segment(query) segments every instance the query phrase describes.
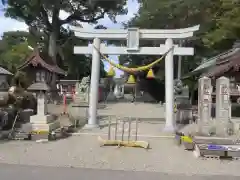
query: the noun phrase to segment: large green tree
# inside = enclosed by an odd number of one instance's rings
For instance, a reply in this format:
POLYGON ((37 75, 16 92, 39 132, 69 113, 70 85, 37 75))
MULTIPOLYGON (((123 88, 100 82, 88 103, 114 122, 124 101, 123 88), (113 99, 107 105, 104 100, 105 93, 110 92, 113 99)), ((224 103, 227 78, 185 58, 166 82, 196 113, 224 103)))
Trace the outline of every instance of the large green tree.
POLYGON ((8 69, 12 72, 15 73, 18 66, 22 64, 30 54, 32 52, 31 51, 28 46, 35 44, 32 42, 33 43, 28 43, 27 39, 31 40, 31 38, 29 34, 30 33, 17 31, 15 32, 6 32, 4 33, 2 38, 0 41, 0 65, 8 69))
MULTIPOLYGON (((163 29, 184 28, 199 24, 200 24, 200 31, 198 31, 190 41, 185 41, 184 46, 194 46, 195 50, 195 56, 184 59, 189 62, 184 64, 184 68, 186 72, 196 67, 201 61, 203 57, 210 57, 223 51, 230 48, 235 40, 239 39, 240 33, 240 11, 239 0, 235 1, 223 0, 210 0, 212 1, 200 0, 196 1, 190 0, 138 0, 140 4, 140 8, 138 14, 125 25, 128 27, 135 26, 135 27, 155 29, 163 29)), ((130 58, 121 58, 123 63, 126 61, 137 62, 136 57, 131 56, 130 58)), ((144 62, 145 57, 143 58, 138 58, 139 61, 144 62)), ((149 44, 152 45, 156 44, 156 41, 149 44)))
POLYGON ((43 32, 47 35, 48 39, 48 53, 55 61, 58 47, 58 42, 60 34, 61 27, 65 24, 78 23, 78 22, 95 23, 100 19, 107 15, 114 21, 117 14, 125 14, 127 10, 123 7, 126 3, 126 0, 116 0, 112 1, 106 0, 50 0, 8 0, 5 15, 12 18, 23 21, 30 27, 30 32, 34 34, 38 34, 43 32), (61 11, 65 12, 69 14, 65 19, 60 19, 60 13, 61 11))
POLYGON ((231 46, 234 41, 239 39, 240 37, 240 1, 238 0, 214 0, 218 2, 218 6, 212 7, 212 12, 214 12, 212 21, 214 21, 216 25, 214 29, 213 27, 206 35, 204 39, 205 44, 209 46, 210 47, 219 49, 231 46))
MULTIPOLYGON (((44 48, 45 40, 42 35, 38 37, 34 36, 27 32, 21 31, 13 31, 11 32, 5 32, 0 42, 0 65, 8 69, 13 73, 17 72, 16 71, 18 66, 22 64, 28 57, 32 53, 32 49, 29 47, 33 47, 37 45, 42 45, 42 51, 48 51, 44 48)), ((75 55, 73 52, 73 47, 75 44, 86 45, 87 42, 76 38, 72 32, 66 30, 61 32, 60 38, 58 42, 60 48, 59 53, 63 60, 64 61, 58 61, 58 64, 66 71, 67 71, 69 76, 74 79, 80 79, 84 76, 90 75, 91 69, 91 61, 90 57, 86 57, 85 55, 75 55)), ((102 77, 105 73, 103 63, 100 70, 102 77)))
MULTIPOLYGON (((139 0, 140 8, 137 16, 130 20, 125 26, 136 26, 141 28, 158 29, 167 29, 184 28, 200 24, 201 28, 199 32, 194 36, 194 40, 189 41, 185 41, 185 45, 190 44, 195 47, 197 55, 201 54, 201 56, 206 54, 206 49, 203 44, 202 37, 208 29, 211 29, 215 23, 211 21, 212 13, 207 10, 213 6, 213 1, 197 0, 199 1, 183 0, 139 0)), ((150 43, 148 42, 149 45, 159 44, 158 42, 154 42, 150 43)))
MULTIPOLYGON (((80 45, 87 45, 88 41, 86 41, 79 39, 74 36, 73 32, 69 31, 64 31, 66 32, 61 34, 61 40, 63 41, 59 41, 59 46, 61 47, 59 51, 61 54, 63 59, 62 63, 63 69, 65 66, 65 70, 68 72, 69 78, 77 79, 81 79, 82 77, 87 76, 91 73, 91 56, 81 55, 77 55, 73 53, 74 46, 77 44, 80 45)), ((101 77, 105 76, 105 72, 103 63, 101 60, 100 75, 101 77)))
MULTIPOLYGON (((140 8, 138 14, 125 25, 127 27, 135 27, 155 29, 167 29, 184 28, 199 24, 200 24, 200 30, 191 39, 184 42, 184 46, 193 46, 195 49, 195 55, 192 57, 184 57, 182 65, 183 73, 187 73, 197 67, 205 57, 210 57, 222 52, 232 47, 233 43, 240 38, 240 0, 165 0, 138 0, 140 4, 140 8)), ((145 57, 129 56, 120 58, 122 64, 128 62, 136 65, 136 62, 144 64, 145 57)), ((186 83, 188 84, 191 90, 194 90, 197 77, 191 77, 186 83)), ((164 62, 160 66, 161 71, 160 76, 164 77, 164 62)), ((159 42, 146 42, 150 45, 159 45, 159 42)), ((153 60, 157 57, 153 57, 151 59, 153 60)))

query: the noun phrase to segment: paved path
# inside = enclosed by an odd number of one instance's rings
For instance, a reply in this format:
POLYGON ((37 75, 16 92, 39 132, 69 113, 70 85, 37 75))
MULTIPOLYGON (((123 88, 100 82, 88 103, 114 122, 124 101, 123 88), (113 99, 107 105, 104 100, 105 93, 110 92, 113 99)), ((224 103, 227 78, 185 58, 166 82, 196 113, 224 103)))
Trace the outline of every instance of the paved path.
POLYGON ((94 169, 76 168, 63 168, 49 167, 45 167, 37 166, 39 167, 32 166, 14 165, 0 164, 0 175, 1 180, 13 180, 17 179, 30 180, 48 180, 52 179, 61 180, 108 180, 123 180, 121 179, 128 180, 169 180, 227 180, 225 179, 232 180, 238 180, 240 177, 228 176, 220 175, 222 176, 216 175, 209 175, 207 176, 203 175, 199 175, 189 176, 181 174, 171 174, 151 172, 133 172, 125 171, 103 170, 94 169))

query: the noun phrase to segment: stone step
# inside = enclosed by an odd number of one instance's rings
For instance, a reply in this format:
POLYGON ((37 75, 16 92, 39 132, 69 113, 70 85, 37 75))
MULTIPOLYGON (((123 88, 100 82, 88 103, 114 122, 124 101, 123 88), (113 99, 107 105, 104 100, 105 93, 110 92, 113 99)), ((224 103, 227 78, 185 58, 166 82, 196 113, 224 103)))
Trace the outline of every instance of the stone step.
POLYGON ((223 138, 225 137, 212 137, 198 136, 194 136, 193 141, 197 144, 210 144, 223 145, 221 144, 229 145, 233 145, 237 143, 237 142, 238 141, 233 138, 229 137, 223 138))
POLYGON ((59 121, 55 121, 55 122, 47 124, 32 124, 32 130, 35 131, 49 131, 49 132, 54 130, 60 128, 60 123, 59 121))
POLYGON ((220 159, 221 157, 228 158, 239 158, 240 156, 240 145, 211 145, 211 147, 210 148, 208 144, 196 144, 194 152, 196 156, 197 154, 197 157, 201 156, 205 157, 209 157, 211 158, 216 157, 220 159))
POLYGON ((54 120, 53 116, 51 115, 43 115, 45 116, 41 115, 33 115, 35 116, 31 116, 30 119, 30 123, 41 124, 48 124, 53 122, 54 120))
POLYGON ((30 140, 31 139, 31 135, 29 133, 21 132, 16 132, 15 134, 14 132, 13 139, 18 140, 30 140))

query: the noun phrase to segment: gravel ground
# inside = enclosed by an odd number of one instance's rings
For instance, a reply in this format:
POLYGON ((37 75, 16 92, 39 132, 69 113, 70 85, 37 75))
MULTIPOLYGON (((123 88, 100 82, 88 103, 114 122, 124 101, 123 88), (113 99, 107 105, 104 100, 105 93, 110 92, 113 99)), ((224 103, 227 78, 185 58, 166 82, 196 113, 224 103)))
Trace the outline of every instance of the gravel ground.
MULTIPOLYGON (((105 107, 107 108, 99 109, 98 108, 98 113, 101 129, 96 129, 91 133, 107 133, 108 131, 109 116, 112 116, 111 120, 113 123, 112 129, 115 128, 114 123, 115 122, 117 117, 119 123, 119 120, 126 119, 130 117, 131 117, 133 122, 132 121, 131 129, 133 130, 132 133, 134 133, 136 128, 136 123, 134 122, 136 118, 137 118, 140 123, 138 125, 138 133, 143 135, 152 136, 164 135, 166 133, 162 133, 162 129, 164 128, 164 118, 163 120, 164 112, 164 108, 160 104, 156 104, 138 103, 137 104, 131 103, 117 103, 115 104, 109 104, 105 107)), ((78 117, 76 118, 84 117, 86 114, 86 110, 85 108, 81 108, 77 110, 76 108, 70 108, 69 106, 68 111, 72 117, 78 117)), ((52 111, 59 113, 58 110, 62 108, 58 108, 55 106, 51 106, 52 111)), ((82 129, 80 132, 89 132, 89 130, 82 129)), ((127 128, 129 123, 125 123, 125 128, 127 128)), ((82 121, 85 121, 86 117, 85 119, 82 121)))
MULTIPOLYGON (((159 104, 139 103, 133 104, 135 103, 125 103, 119 102, 121 103, 103 104, 101 105, 106 105, 106 108, 102 108, 98 109, 98 115, 101 116, 107 116, 112 115, 122 117, 135 117, 147 119, 161 119, 165 117, 164 108, 164 106, 159 104)), ((75 109, 77 108, 71 108, 71 106, 68 107, 68 112, 69 112, 75 116, 79 116, 84 117, 86 116, 86 108, 81 108, 75 109)), ((48 106, 49 112, 57 114, 60 114, 63 110, 63 106, 61 105, 55 105, 49 104, 48 106)))
MULTIPOLYGON (((192 152, 187 152, 173 144, 173 140, 161 138, 148 138, 141 136, 139 139, 149 141, 151 149, 148 150, 133 148, 100 147, 97 141, 97 136, 85 135, 81 135, 79 136, 74 136, 61 140, 55 142, 41 143, 26 141, 18 142, 20 141, 3 142, 0 146, 0 163, 43 166, 66 167, 90 168, 119 170, 142 171, 170 173, 179 173, 189 175, 201 174, 216 175, 240 175, 239 167, 240 161, 229 161, 207 160, 202 160, 194 158, 192 152)), ((130 107, 130 105, 122 104, 113 105, 104 110, 99 110, 99 114, 107 115, 107 109, 111 115, 115 112, 117 116, 125 115, 126 116, 137 116, 156 120, 159 116, 158 105, 142 105, 130 107)), ((140 125, 140 134, 142 135, 146 134, 157 135, 161 134, 160 128, 161 130, 160 122, 155 123, 147 123, 145 122, 140 125)), ((58 106, 52 106, 50 112, 57 114, 61 113, 62 109, 58 106)), ((100 134, 106 132, 106 128, 103 128, 100 134)))
POLYGON ((142 171, 160 172, 169 173, 182 173, 188 175, 198 174, 219 175, 240 175, 239 167, 240 161, 228 161, 206 160, 195 159, 192 153, 185 151, 181 148, 174 146, 173 141, 168 139, 147 139, 150 143, 152 149, 148 150, 133 148, 100 147, 96 136, 85 136, 78 136, 54 142, 49 142, 44 144, 32 142, 22 142, 14 141, 5 143, 0 146, 0 163, 31 165, 36 165, 60 167, 74 167, 119 170, 142 171))
POLYGON ((17 179, 32 180, 53 179, 64 180, 68 179, 73 180, 80 180, 78 179, 85 180, 112 180, 114 176, 114 180, 147 180, 145 179, 152 180, 157 180, 161 179, 168 180, 226 180, 224 179, 233 180, 237 180, 240 178, 236 176, 226 176, 220 175, 222 176, 216 175, 217 176, 211 175, 206 176, 199 175, 189 176, 182 174, 171 174, 155 172, 133 172, 125 171, 103 170, 96 169, 76 168, 68 168, 48 167, 44 167, 40 166, 36 167, 34 166, 12 165, 0 164, 0 168, 1 180, 17 179))

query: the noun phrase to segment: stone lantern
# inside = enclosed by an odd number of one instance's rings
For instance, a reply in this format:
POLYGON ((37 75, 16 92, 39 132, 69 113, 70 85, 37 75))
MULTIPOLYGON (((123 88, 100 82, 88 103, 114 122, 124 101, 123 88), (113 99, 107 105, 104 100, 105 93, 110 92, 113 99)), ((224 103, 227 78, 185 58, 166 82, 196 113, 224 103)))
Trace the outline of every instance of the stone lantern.
POLYGON ((1 67, 0 68, 0 91, 3 92, 7 91, 9 87, 9 85, 7 81, 8 76, 13 76, 13 74, 7 70, 1 67))
POLYGON ((60 126, 59 122, 55 121, 52 115, 48 113, 47 106, 46 97, 46 93, 49 89, 49 86, 44 82, 38 82, 33 84, 27 89, 30 91, 35 93, 36 94, 37 102, 37 114, 33 116, 30 117, 30 122, 32 125, 32 129, 33 131, 37 131, 50 132, 60 127, 60 126))

